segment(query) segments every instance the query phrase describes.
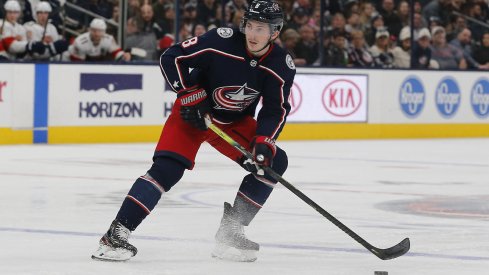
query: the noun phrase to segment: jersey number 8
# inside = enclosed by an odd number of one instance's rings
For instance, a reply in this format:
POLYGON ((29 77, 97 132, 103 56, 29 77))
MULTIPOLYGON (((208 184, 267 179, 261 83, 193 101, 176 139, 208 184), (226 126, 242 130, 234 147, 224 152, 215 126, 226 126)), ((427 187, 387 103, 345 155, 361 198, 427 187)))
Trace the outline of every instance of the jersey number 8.
POLYGON ((198 37, 195 37, 191 38, 185 41, 181 44, 183 48, 186 48, 191 46, 197 43, 198 39, 198 37))

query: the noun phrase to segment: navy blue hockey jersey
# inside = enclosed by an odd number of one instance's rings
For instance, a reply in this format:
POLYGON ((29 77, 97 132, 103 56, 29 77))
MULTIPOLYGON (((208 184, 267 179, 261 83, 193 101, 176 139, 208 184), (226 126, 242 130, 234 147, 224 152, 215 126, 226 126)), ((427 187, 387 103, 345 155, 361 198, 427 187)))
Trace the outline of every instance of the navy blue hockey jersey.
POLYGON ((257 135, 262 135, 277 138, 283 127, 290 109, 288 99, 295 74, 295 67, 291 56, 275 43, 266 54, 259 58, 253 56, 246 48, 245 36, 238 29, 226 28, 217 28, 209 31, 201 36, 192 38, 169 48, 160 58, 160 66, 165 79, 175 92, 197 84, 208 92, 208 99, 212 108, 212 115, 215 119, 224 123, 228 123, 249 115, 254 116, 257 105, 261 97, 263 106, 258 115, 257 122, 257 135))

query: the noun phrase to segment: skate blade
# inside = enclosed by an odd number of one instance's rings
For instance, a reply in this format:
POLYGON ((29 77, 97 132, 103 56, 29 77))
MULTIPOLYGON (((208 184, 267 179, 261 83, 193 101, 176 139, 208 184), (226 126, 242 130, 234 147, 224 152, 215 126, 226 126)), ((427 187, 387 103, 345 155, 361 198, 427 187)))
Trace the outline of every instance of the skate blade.
POLYGON ((126 249, 121 248, 117 248, 115 249, 111 247, 105 245, 101 245, 98 250, 94 253, 92 254, 91 258, 95 260, 105 261, 116 262, 123 262, 128 260, 134 256, 134 254, 130 251, 126 249))
POLYGON ((252 250, 243 250, 222 244, 218 244, 215 248, 211 254, 213 258, 216 258, 222 260, 238 262, 253 262, 257 260, 256 251, 252 250))

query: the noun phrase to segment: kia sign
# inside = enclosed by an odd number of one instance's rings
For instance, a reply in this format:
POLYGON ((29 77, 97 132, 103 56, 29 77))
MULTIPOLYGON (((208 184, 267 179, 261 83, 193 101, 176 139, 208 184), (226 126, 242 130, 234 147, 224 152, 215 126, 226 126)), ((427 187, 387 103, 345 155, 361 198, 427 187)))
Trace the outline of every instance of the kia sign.
POLYGON ((347 79, 337 79, 328 84, 323 91, 322 100, 325 110, 334 116, 341 117, 347 117, 354 114, 360 107, 362 102, 362 93, 360 89, 354 82, 347 79))
POLYGON ((296 74, 291 90, 291 95, 289 99, 291 106, 291 111, 287 119, 290 122, 367 122, 367 83, 368 79, 367 75, 335 75, 313 74, 296 74))

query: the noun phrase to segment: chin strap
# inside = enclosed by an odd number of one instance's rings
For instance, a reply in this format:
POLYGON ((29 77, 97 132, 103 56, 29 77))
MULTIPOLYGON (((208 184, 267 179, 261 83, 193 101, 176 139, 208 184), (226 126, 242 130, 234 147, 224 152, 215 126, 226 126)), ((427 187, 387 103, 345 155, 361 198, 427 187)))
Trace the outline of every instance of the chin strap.
POLYGON ((265 46, 260 49, 255 51, 250 51, 252 50, 248 49, 251 53, 255 53, 259 52, 263 50, 267 47, 271 45, 271 44, 275 39, 272 40, 271 38, 272 36, 271 34, 268 42, 265 46))
POLYGON ((258 50, 254 51, 253 51, 249 49, 248 50, 252 53, 257 53, 263 50, 269 46, 271 45, 271 40, 269 40, 269 41, 265 46, 258 50))

